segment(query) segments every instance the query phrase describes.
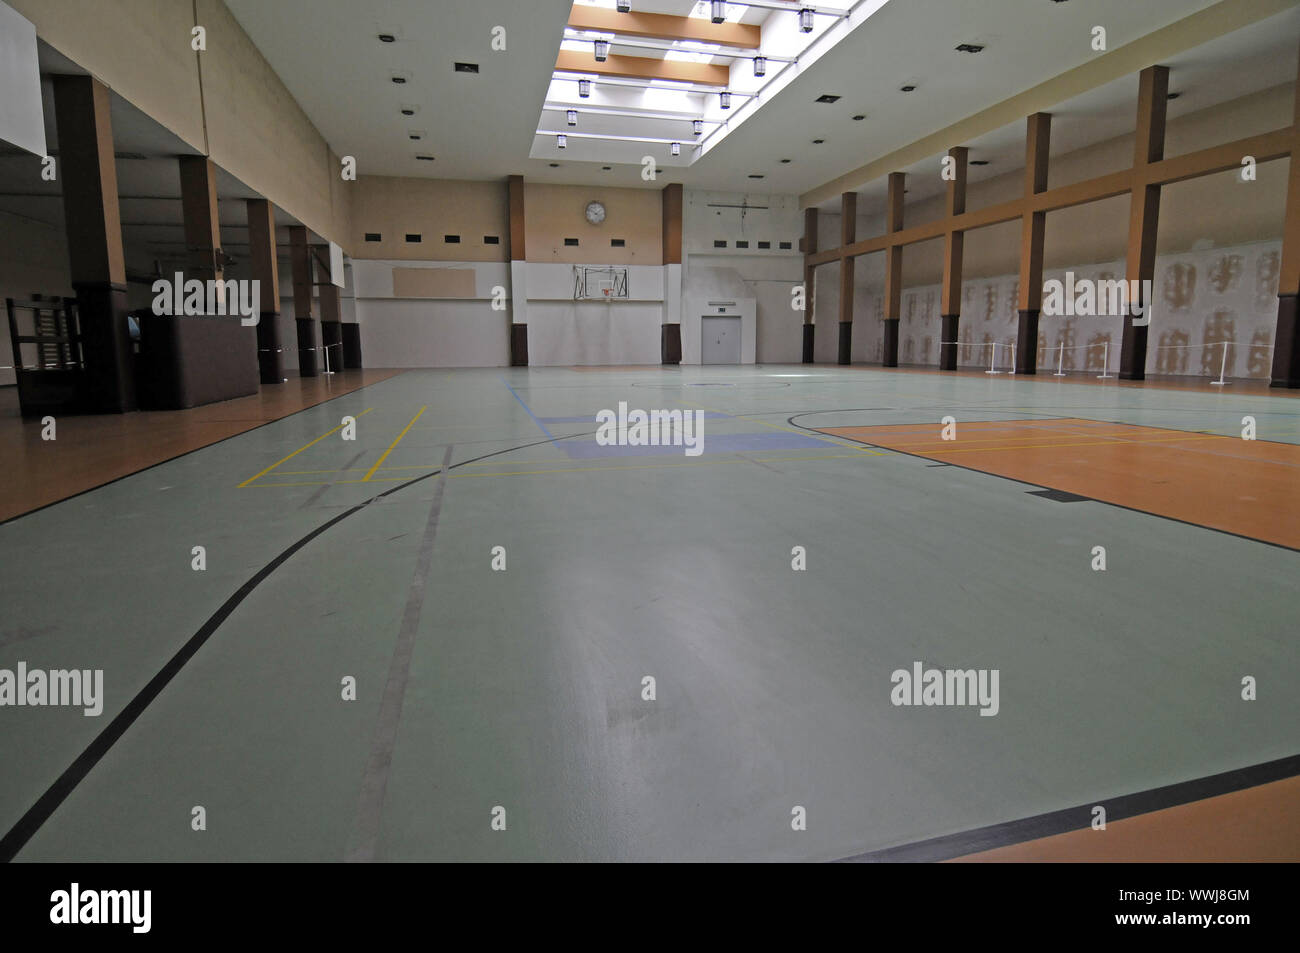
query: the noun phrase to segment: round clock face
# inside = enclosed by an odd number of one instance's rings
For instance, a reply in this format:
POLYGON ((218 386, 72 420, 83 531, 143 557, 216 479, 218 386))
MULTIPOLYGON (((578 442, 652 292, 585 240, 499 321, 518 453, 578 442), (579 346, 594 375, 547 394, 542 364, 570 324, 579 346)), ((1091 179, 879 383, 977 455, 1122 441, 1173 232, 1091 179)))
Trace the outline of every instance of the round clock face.
POLYGON ((594 200, 587 205, 585 213, 587 221, 593 225, 602 223, 605 219, 606 215, 606 210, 602 203, 594 200))

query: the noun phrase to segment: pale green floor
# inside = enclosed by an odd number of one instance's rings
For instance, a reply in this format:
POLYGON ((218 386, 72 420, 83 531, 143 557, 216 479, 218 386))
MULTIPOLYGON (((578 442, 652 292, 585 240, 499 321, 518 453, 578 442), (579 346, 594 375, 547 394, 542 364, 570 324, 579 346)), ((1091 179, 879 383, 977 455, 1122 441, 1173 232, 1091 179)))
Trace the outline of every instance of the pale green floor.
MULTIPOLYGON (((0 708, 0 834, 8 829, 136 692, 233 592, 288 546, 349 506, 397 483, 262 486, 326 480, 358 454, 358 480, 423 404, 429 408, 389 458, 380 476, 416 476, 454 445, 453 462, 595 428, 537 419, 590 415, 603 408, 704 406, 742 418, 706 420, 705 455, 576 461, 548 442, 449 471, 388 785, 379 859, 830 859, 1092 802, 1295 754, 1300 748, 1299 553, 1095 502, 1057 503, 1027 495, 1025 484, 827 440, 810 449, 707 453, 711 435, 779 432, 793 413, 810 427, 856 425, 1065 416, 1237 434, 1244 413, 1258 417, 1261 439, 1300 443, 1300 401, 1284 398, 843 369, 772 367, 582 372, 560 369, 413 371, 0 526, 0 666, 104 668, 107 702, 100 719, 62 708, 0 708), (999 668, 1001 713, 890 705, 890 673, 917 660, 942 668, 999 668), (247 489, 239 482, 364 409, 355 444, 330 436, 247 489), (1259 678, 1259 700, 1239 700, 1241 676, 1259 678), (1108 572, 1090 571, 1092 546, 1107 546, 1108 572), (208 571, 191 571, 191 546, 207 547, 208 571), (793 545, 807 547, 808 571, 790 571, 793 545), (491 547, 507 548, 507 572, 490 571, 491 547), (791 831, 791 806, 807 808, 808 830, 791 831), (641 701, 642 676, 657 678, 658 701, 641 701), (491 809, 507 808, 508 830, 490 830, 491 809)), ((250 594, 28 843, 19 860, 341 860, 348 846, 379 707, 437 477, 370 504, 308 544, 250 594), (357 677, 359 701, 340 700, 342 676, 357 677), (192 806, 207 808, 208 831, 190 831, 192 806)))

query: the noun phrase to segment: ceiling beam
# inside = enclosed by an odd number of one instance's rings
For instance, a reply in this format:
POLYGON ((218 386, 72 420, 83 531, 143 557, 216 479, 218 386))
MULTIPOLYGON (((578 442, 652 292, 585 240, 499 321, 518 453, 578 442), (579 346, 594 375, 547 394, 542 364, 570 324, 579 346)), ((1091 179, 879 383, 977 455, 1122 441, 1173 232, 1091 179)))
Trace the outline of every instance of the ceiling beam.
POLYGON ((730 72, 727 66, 663 60, 659 59, 612 54, 603 62, 596 61, 592 52, 560 50, 555 67, 555 71, 594 75, 665 80, 723 87, 729 84, 730 72))
POLYGON ((628 37, 660 38, 667 40, 688 40, 746 49, 758 49, 761 39, 761 28, 757 25, 733 23, 714 24, 706 19, 634 11, 624 14, 609 9, 575 4, 570 14, 568 26, 574 29, 612 33, 628 37))

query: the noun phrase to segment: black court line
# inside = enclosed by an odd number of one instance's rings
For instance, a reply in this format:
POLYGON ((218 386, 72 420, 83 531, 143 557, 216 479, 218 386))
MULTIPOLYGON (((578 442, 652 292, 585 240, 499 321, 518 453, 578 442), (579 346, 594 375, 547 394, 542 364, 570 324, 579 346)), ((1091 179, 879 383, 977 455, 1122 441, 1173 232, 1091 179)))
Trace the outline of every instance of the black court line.
MULTIPOLYGON (((230 596, 126 705, 0 840, 0 862, 10 862, 80 783, 251 592, 285 562, 310 542, 335 525, 381 498, 387 497, 441 473, 440 468, 383 491, 331 518, 285 549, 230 596)), ((454 464, 448 470, 499 455, 588 434, 583 433, 532 442, 492 452, 454 464)))
POLYGON ((351 396, 369 387, 388 382, 401 375, 405 371, 400 371, 390 377, 364 384, 346 393, 330 397, 296 411, 219 439, 114 478, 104 482, 7 518, 0 521, 1 526, 108 486, 120 481, 209 448, 264 427, 277 423, 341 398, 351 396))
POLYGON ((837 862, 937 862, 1091 827, 1093 807, 1105 807, 1107 823, 1137 816, 1293 777, 1300 774, 1300 754, 1280 759, 1114 798, 1100 798, 1086 804, 1017 820, 846 857, 837 862))
MULTIPOLYGON (((1108 506, 1260 544, 1291 552, 1300 553, 1300 548, 1254 537, 1102 499, 1084 496, 1082 500, 1095 502, 1108 506)), ((915 459, 930 461, 930 457, 837 434, 827 434, 823 431, 796 423, 796 418, 814 413, 833 413, 837 411, 816 411, 797 414, 787 418, 787 423, 804 431, 835 437, 885 452, 890 452, 915 459)), ((1056 490, 1058 489, 1026 480, 1018 479, 957 463, 947 465, 1020 485, 1037 487, 1043 490, 1056 490)), ((1111 423, 1124 424, 1120 421, 1095 421, 1111 423)), ((1092 419, 1088 418, 1052 418, 1057 419, 1092 419)), ((1128 426, 1146 426, 1128 424, 1128 426)))

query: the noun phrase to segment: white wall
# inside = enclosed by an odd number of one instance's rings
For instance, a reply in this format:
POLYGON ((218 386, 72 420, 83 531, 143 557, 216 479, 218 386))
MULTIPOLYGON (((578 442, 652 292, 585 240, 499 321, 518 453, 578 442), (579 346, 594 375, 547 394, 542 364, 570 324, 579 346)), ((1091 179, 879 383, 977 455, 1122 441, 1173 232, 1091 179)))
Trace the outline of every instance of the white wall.
POLYGON ((539 366, 661 364, 660 342, 664 311, 664 267, 628 265, 628 299, 616 301, 574 301, 575 266, 569 264, 530 262, 527 270, 528 296, 529 364, 539 366))

